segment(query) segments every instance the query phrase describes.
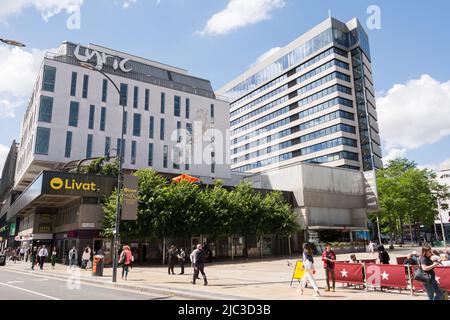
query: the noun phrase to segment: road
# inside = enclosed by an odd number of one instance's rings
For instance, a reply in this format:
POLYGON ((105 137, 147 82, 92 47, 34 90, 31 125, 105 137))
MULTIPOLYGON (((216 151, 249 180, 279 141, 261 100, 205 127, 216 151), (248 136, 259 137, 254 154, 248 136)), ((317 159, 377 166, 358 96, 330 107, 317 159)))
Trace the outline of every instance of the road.
POLYGON ((2 268, 0 270, 0 300, 159 300, 172 299, 177 297, 166 296, 159 294, 143 293, 139 293, 135 291, 115 288, 110 288, 81 281, 77 281, 77 274, 75 271, 73 275, 66 279, 50 277, 37 271, 26 273, 20 273, 2 268))

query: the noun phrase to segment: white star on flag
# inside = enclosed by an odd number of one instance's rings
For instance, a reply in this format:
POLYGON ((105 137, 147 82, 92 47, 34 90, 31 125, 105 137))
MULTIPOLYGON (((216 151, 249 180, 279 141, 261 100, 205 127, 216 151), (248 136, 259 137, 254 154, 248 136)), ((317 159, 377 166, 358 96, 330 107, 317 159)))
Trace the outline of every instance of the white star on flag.
POLYGON ((342 277, 347 277, 348 272, 344 269, 341 271, 342 277))
POLYGON ((437 283, 440 284, 440 283, 439 279, 442 277, 438 277, 436 276, 435 278, 437 283))
POLYGON ((384 271, 381 275, 383 280, 389 280, 389 274, 384 271))

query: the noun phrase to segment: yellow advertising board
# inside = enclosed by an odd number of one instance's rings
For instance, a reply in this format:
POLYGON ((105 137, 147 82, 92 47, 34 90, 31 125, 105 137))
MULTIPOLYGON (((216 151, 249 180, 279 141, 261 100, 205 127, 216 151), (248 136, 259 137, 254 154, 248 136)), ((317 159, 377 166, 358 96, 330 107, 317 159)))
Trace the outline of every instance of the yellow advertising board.
POLYGON ((303 278, 305 271, 303 266, 303 262, 300 260, 298 260, 295 265, 294 271, 292 277, 290 286, 291 285, 292 287, 292 283, 294 279, 298 280, 299 281, 303 278))

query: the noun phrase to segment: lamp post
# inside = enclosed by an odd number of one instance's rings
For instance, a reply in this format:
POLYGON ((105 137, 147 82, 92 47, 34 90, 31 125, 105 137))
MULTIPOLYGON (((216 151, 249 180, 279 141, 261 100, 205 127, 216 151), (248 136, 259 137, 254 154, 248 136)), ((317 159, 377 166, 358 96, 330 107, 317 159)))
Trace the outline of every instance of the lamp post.
POLYGON ((2 42, 11 46, 21 47, 25 47, 26 45, 17 41, 13 40, 0 38, 0 42, 2 42))
POLYGON ((124 137, 124 126, 125 104, 122 99, 120 90, 113 80, 106 74, 102 71, 96 68, 92 65, 81 61, 79 65, 87 69, 101 73, 108 81, 112 83, 114 87, 117 91, 119 95, 120 104, 122 107, 122 125, 121 129, 120 152, 118 152, 119 167, 118 170, 117 193, 117 202, 115 222, 113 246, 113 270, 112 281, 113 283, 117 282, 118 251, 120 226, 120 219, 122 206, 121 201, 122 175, 123 177, 122 170, 124 137))
MULTIPOLYGON (((445 229, 443 221, 443 218, 441 208, 441 204, 439 198, 438 200, 438 208, 439 216, 440 220, 441 228, 442 235, 444 248, 448 247, 447 246, 447 243, 445 229)), ((436 226, 435 227, 436 229, 436 226)))

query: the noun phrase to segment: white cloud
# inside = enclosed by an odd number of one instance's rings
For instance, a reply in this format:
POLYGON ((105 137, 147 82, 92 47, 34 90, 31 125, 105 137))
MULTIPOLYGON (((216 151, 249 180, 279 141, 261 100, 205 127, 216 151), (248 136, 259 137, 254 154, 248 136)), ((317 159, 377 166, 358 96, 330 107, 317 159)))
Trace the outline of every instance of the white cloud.
POLYGON ((9 152, 9 150, 10 148, 4 145, 0 144, 0 175, 1 175, 4 165, 6 158, 9 152))
POLYGON ((277 52, 282 48, 280 47, 275 47, 273 48, 272 48, 262 54, 256 59, 255 63, 251 64, 253 65, 257 64, 263 61, 271 56, 277 52))
POLYGON ((33 49, 30 51, 20 48, 13 48, 6 46, 0 46, 0 118, 14 117, 15 109, 27 102, 32 91, 36 78, 37 73, 41 65, 46 52, 49 51, 55 51, 55 49, 42 50, 38 49, 33 49))
POLYGON ((406 157, 407 150, 405 149, 398 149, 394 148, 390 150, 389 150, 388 154, 383 157, 383 161, 385 165, 391 160, 395 160, 394 159, 406 157))
POLYGON ((446 170, 450 169, 450 158, 445 160, 441 163, 440 162, 439 169, 442 170, 446 170))
POLYGON ((0 2, 0 22, 6 22, 9 17, 13 15, 20 14, 23 10, 27 8, 32 7, 39 12, 43 19, 46 21, 51 17, 58 14, 64 10, 69 13, 71 13, 74 7, 78 7, 82 6, 84 0, 4 0, 0 2))
POLYGON ((262 21, 271 19, 271 12, 275 9, 283 7, 285 4, 285 0, 230 0, 226 8, 223 10, 215 14, 208 20, 204 29, 199 33, 202 35, 225 35, 231 31, 249 24, 254 24, 262 21))
MULTIPOLYGON (((123 3, 123 8, 126 9, 128 8, 133 4, 137 3, 137 0, 124 0, 123 3)), ((159 2, 158 3, 159 5, 159 2)))
POLYGON ((391 154, 406 154, 406 151, 416 149, 422 146, 433 144, 450 134, 450 81, 441 83, 428 75, 424 75, 419 79, 410 81, 405 84, 396 84, 385 94, 377 98, 377 110, 383 147, 387 150, 388 155, 385 159, 391 154))

